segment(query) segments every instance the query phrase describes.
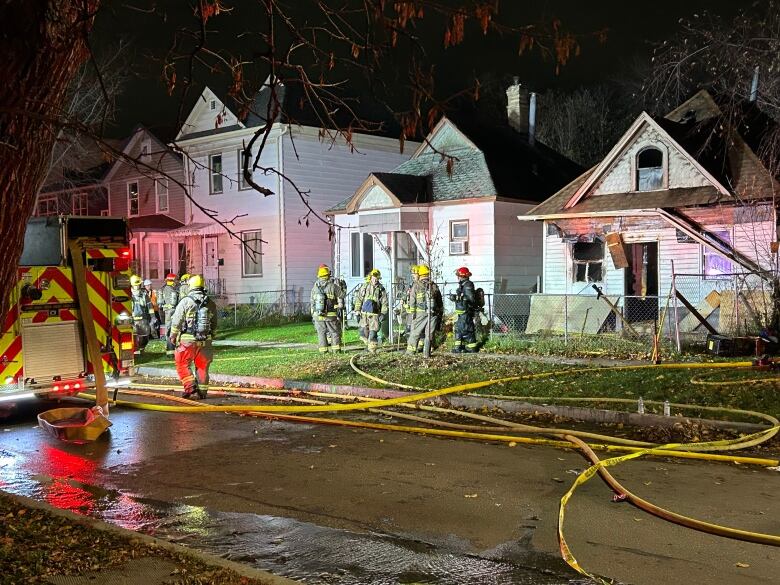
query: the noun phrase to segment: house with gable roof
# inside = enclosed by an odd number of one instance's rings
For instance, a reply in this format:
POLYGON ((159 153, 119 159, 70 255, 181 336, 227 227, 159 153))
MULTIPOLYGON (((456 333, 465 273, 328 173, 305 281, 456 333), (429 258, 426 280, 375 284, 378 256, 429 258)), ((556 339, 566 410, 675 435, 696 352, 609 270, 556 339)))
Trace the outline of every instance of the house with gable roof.
MULTIPOLYGON (((723 121, 721 108, 707 91, 701 91, 664 117, 653 117, 643 112, 601 162, 519 218, 524 223, 535 221, 544 223, 542 291, 550 294, 573 293, 596 294, 590 289, 594 283, 610 296, 634 298, 636 311, 649 319, 657 316, 661 301, 669 292, 674 274, 700 275, 684 292, 695 307, 734 273, 754 274, 776 269, 777 214, 774 201, 778 193, 778 177, 772 174, 759 158, 761 139, 773 123, 752 104, 744 104, 742 119, 733 125, 723 121), (647 304, 653 305, 652 314, 647 314, 647 304)), ((640 317, 632 317, 632 306, 624 306, 629 322, 640 317)))
POLYGON ((209 88, 205 88, 187 117, 175 140, 175 146, 184 153, 185 174, 189 182, 193 201, 185 201, 184 226, 169 232, 169 236, 181 242, 186 249, 188 271, 203 273, 210 291, 238 295, 239 302, 250 302, 250 296, 285 298, 288 304, 298 306, 308 303, 308 294, 319 263, 332 263, 331 226, 317 218, 357 188, 371 169, 390 170, 410 156, 400 152, 398 138, 354 133, 351 146, 341 138, 329 140, 313 118, 307 126, 305 114, 289 120, 287 113, 298 107, 290 89, 280 84, 277 88, 285 105, 280 118, 272 127, 261 156, 260 167, 276 169, 280 172, 254 172, 253 181, 273 192, 273 196, 264 196, 251 188, 243 177, 240 151, 266 122, 261 113, 267 112, 268 86, 261 88, 250 111, 241 118, 209 88), (233 237, 201 208, 215 211, 240 239, 233 237))
POLYGON ((183 157, 148 129, 139 124, 121 147, 122 156, 115 159, 103 179, 108 201, 107 215, 127 218, 131 233, 131 247, 134 270, 145 278, 151 279, 156 287, 161 286, 167 273, 183 274, 188 271, 187 252, 182 240, 169 236, 171 231, 185 226, 185 179, 183 157))
POLYGON ((436 281, 443 284, 446 292, 458 282, 453 272, 464 264, 473 272, 472 280, 487 293, 536 291, 542 270, 542 233, 538 225, 518 223, 517 216, 525 213, 580 173, 581 168, 534 138, 535 109, 531 106, 531 95, 516 82, 507 91, 507 122, 485 121, 477 106, 464 107, 459 113, 442 117, 410 159, 386 173, 376 168, 353 194, 328 211, 336 227, 335 264, 351 289, 358 285, 371 267, 382 270, 385 283, 392 282, 400 288, 409 282, 409 269, 412 264, 430 263, 436 281))

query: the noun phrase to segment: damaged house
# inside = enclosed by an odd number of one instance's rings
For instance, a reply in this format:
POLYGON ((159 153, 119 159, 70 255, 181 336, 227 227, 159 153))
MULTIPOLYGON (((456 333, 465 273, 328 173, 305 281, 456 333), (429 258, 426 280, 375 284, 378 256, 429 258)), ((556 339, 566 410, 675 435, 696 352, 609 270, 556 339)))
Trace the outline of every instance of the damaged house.
MULTIPOLYGON (((548 295, 571 295, 567 315, 579 314, 579 321, 566 325, 573 331, 596 332, 641 322, 655 323, 667 303, 673 284, 682 297, 678 309, 680 328, 687 332, 734 332, 736 318, 753 321, 748 328, 755 331, 768 312, 769 282, 777 267, 777 217, 774 199, 778 192, 777 176, 768 170, 759 156, 762 140, 772 123, 752 104, 744 104, 744 117, 735 124, 724 123, 721 109, 707 91, 701 91, 661 119, 642 113, 601 162, 518 219, 544 222, 542 291, 548 295), (611 317, 608 305, 597 300, 594 284, 620 309, 625 321, 611 317), (698 313, 710 323, 706 325, 692 313, 698 313), (582 320, 590 311, 590 323, 582 320), (746 308, 738 315, 741 301, 746 308)), ((551 299, 533 299, 526 332, 561 329, 561 318, 550 311, 551 299)))

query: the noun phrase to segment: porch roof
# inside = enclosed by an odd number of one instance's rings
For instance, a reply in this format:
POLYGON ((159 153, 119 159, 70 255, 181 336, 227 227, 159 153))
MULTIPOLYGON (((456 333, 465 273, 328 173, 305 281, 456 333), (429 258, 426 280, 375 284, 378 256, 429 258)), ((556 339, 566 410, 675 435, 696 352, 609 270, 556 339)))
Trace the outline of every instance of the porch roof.
POLYGON ((167 215, 161 214, 155 214, 153 215, 147 215, 129 218, 128 222, 129 226, 132 231, 168 231, 183 227, 183 223, 167 215))
POLYGON ((226 228, 215 222, 193 222, 168 232, 169 235, 176 237, 216 235, 226 233, 226 228))

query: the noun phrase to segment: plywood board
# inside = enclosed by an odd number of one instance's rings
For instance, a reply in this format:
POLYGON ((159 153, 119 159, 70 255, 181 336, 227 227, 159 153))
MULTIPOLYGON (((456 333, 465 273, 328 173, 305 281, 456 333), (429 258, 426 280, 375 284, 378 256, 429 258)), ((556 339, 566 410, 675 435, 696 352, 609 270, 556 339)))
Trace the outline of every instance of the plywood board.
POLYGON ((725 335, 756 335, 759 328, 753 319, 753 315, 758 316, 761 326, 765 325, 766 318, 771 312, 771 296, 769 291, 756 290, 742 292, 738 295, 733 291, 727 291, 721 292, 720 315, 718 330, 725 335))
MULTIPOLYGON (((707 319, 720 305, 720 300, 721 296, 719 292, 712 290, 695 308, 703 318, 707 319)), ((695 331, 700 328, 706 332, 697 318, 692 314, 688 314, 680 321, 679 328, 681 333, 687 333, 695 331)), ((711 323, 720 332, 722 331, 718 327, 718 323, 711 323)))
MULTIPOLYGON (((566 329, 567 308, 562 295, 533 295, 531 299, 530 312, 526 329, 526 334, 536 334, 542 332, 548 332, 563 333, 566 329)), ((594 296, 569 296, 568 301, 568 333, 598 333, 610 313, 610 309, 603 299, 598 299, 594 296)), ((617 297, 609 297, 613 303, 618 301, 617 297)))

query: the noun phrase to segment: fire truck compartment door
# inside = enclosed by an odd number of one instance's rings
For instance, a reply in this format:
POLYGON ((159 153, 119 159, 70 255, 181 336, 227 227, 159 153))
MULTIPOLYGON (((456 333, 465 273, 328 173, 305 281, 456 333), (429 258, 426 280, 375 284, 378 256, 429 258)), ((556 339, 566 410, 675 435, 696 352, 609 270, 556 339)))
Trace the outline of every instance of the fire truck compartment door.
POLYGON ((22 324, 22 339, 24 355, 24 378, 34 378, 38 381, 55 376, 69 377, 76 376, 85 370, 84 355, 78 321, 32 324, 22 324))

